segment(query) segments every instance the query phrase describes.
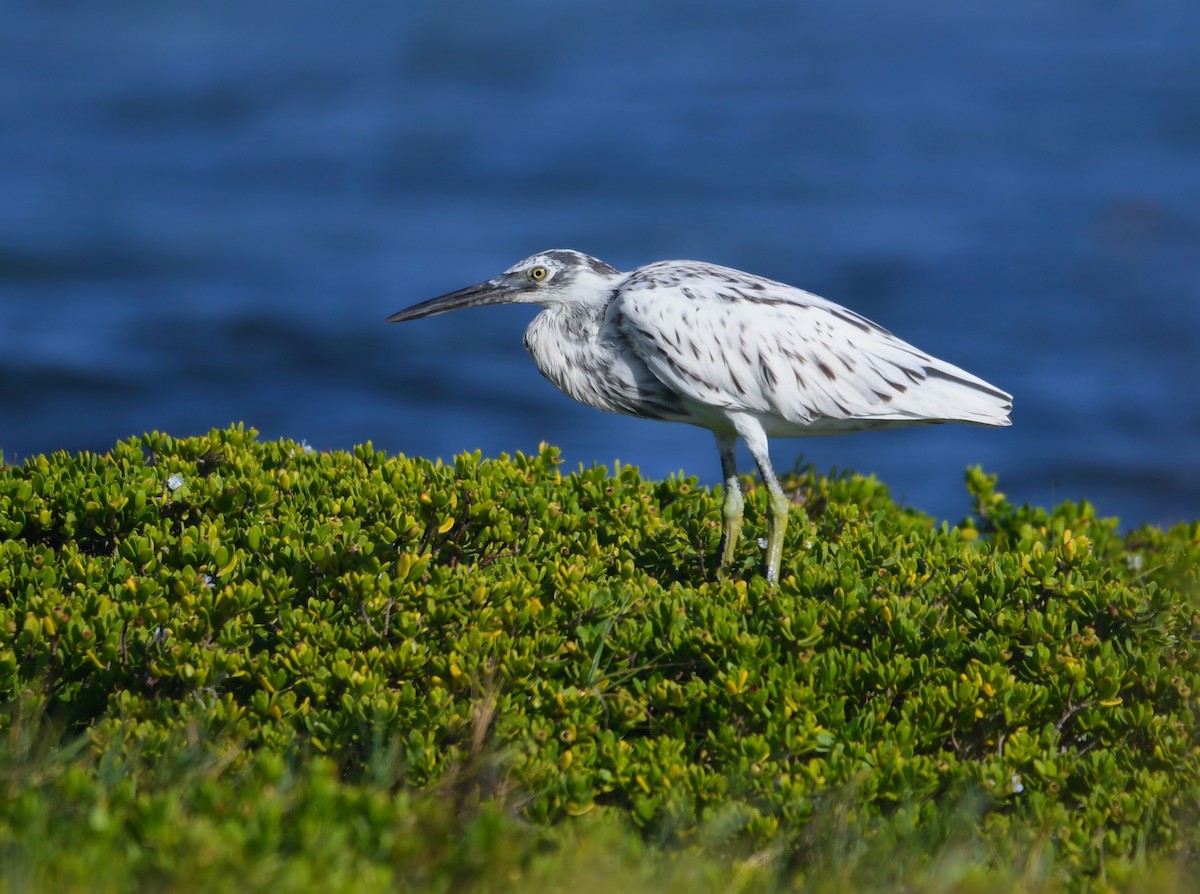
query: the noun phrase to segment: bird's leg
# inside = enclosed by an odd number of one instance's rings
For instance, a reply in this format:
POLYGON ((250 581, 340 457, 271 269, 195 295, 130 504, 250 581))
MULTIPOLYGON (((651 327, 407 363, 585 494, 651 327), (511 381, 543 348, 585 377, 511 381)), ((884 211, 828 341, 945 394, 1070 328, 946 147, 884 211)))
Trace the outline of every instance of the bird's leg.
POLYGON ((779 483, 772 466, 769 455, 767 437, 761 426, 757 422, 740 426, 740 431, 758 467, 764 484, 768 491, 768 526, 766 566, 767 585, 773 586, 777 583, 780 569, 784 536, 786 530, 790 508, 790 502, 779 483))
POLYGON ((742 524, 744 503, 738 479, 735 453, 736 437, 731 435, 716 434, 717 445, 720 453, 724 486, 722 534, 719 551, 718 579, 723 579, 731 566, 742 524))
POLYGON ((768 526, 766 572, 767 583, 772 586, 777 583, 781 561, 784 536, 789 518, 790 502, 773 474, 768 470, 763 470, 763 477, 768 490, 768 526))

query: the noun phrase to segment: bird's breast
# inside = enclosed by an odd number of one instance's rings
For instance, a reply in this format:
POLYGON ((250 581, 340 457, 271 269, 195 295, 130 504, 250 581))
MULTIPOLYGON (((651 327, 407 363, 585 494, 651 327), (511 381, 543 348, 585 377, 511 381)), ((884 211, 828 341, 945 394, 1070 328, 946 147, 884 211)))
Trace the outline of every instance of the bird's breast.
POLYGON ((526 331, 524 341, 527 350, 539 371, 569 397, 594 408, 634 416, 671 420, 684 418, 685 413, 678 397, 659 381, 625 343, 596 316, 551 309, 538 314, 526 331))

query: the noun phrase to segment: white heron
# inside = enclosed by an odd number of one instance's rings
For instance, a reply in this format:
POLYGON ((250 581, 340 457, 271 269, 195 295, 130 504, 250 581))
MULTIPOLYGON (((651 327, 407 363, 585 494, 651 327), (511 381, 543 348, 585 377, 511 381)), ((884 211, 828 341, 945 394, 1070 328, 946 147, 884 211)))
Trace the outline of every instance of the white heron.
POLYGON ((777 582, 790 503, 774 473, 768 452, 769 437, 804 437, 952 421, 994 426, 1009 426, 1012 396, 962 369, 928 355, 851 310, 801 289, 726 267, 696 261, 661 261, 625 273, 575 250, 558 249, 535 254, 489 280, 415 305, 388 317, 388 322, 401 322, 482 305, 529 303, 543 308, 526 330, 523 343, 540 372, 569 397, 598 409, 640 417, 694 424, 714 432, 725 485, 718 575, 723 576, 730 567, 742 525, 743 502, 734 450, 739 437, 746 443, 769 493, 766 576, 770 584, 777 582))

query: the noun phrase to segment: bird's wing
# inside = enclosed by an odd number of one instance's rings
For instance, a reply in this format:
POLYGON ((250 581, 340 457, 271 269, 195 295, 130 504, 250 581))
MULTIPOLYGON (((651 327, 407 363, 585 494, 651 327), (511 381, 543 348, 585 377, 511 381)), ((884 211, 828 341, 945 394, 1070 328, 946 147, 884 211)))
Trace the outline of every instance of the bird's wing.
POLYGON ((665 262, 637 269, 623 282, 610 306, 609 319, 629 347, 663 383, 682 396, 708 408, 764 414, 802 427, 850 419, 882 423, 954 420, 1006 425, 1011 397, 957 367, 931 357, 850 310, 799 289, 723 267, 695 262, 665 262))

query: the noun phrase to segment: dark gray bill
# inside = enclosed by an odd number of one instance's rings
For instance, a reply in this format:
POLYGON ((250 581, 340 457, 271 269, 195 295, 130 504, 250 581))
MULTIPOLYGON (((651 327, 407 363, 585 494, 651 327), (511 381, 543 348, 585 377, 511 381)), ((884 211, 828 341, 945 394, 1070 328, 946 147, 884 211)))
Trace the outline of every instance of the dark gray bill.
POLYGON ((490 280, 428 300, 393 314, 386 319, 387 322, 400 322, 427 317, 463 309, 487 305, 513 303, 520 291, 511 286, 495 280, 490 280))

